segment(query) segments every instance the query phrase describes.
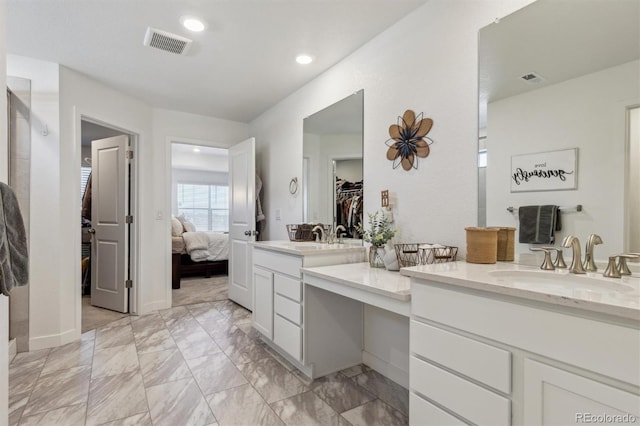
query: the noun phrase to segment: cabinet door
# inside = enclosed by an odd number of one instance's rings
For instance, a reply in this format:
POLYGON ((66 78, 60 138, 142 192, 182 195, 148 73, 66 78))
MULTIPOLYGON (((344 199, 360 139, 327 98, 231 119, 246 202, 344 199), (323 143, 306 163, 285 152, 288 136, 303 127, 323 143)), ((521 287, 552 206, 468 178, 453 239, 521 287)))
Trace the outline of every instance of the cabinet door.
POLYGON ((273 272, 255 266, 253 269, 254 293, 254 308, 252 313, 253 327, 269 339, 273 341, 273 272))
POLYGON ((640 396, 613 387, 573 373, 528 359, 525 361, 524 388, 524 424, 549 425, 563 425, 594 423, 616 424, 633 423, 640 420, 640 396))

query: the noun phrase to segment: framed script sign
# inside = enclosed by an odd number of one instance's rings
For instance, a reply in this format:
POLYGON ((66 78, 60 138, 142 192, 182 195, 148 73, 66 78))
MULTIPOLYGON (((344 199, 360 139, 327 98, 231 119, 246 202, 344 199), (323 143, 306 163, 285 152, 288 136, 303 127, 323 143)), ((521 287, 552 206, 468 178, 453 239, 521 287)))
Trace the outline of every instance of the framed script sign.
POLYGON ((565 190, 577 189, 577 148, 564 150, 518 155, 511 156, 511 192, 540 191, 565 190))

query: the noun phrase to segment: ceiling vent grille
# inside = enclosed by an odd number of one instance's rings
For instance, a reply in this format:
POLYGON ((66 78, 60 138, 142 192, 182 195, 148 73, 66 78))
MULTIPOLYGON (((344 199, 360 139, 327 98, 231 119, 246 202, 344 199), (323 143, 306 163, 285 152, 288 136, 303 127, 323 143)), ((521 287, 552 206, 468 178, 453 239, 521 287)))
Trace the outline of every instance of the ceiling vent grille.
POLYGON ((154 28, 148 27, 145 36, 143 44, 145 45, 176 54, 183 55, 187 53, 192 42, 190 39, 165 31, 159 30, 154 28))
POLYGON ((531 84, 540 83, 545 81, 545 78, 543 77, 539 74, 535 72, 531 72, 526 74, 525 74, 520 77, 524 82, 531 84))

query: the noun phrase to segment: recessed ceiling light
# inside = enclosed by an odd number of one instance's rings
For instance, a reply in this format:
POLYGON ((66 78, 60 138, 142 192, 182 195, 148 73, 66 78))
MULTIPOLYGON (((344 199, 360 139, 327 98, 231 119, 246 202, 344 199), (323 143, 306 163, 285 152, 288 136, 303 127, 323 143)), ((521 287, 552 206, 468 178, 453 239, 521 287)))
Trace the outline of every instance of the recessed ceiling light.
POLYGON ((193 148, 193 152, 197 153, 201 151, 200 150, 199 148, 193 148))
POLYGON ((201 32, 205 29, 205 25, 203 21, 195 17, 191 16, 184 16, 180 18, 180 21, 185 28, 191 31, 197 32, 201 32))
POLYGON ((305 65, 310 64, 313 60, 313 58, 309 55, 305 54, 301 54, 296 57, 296 61, 298 64, 305 65))

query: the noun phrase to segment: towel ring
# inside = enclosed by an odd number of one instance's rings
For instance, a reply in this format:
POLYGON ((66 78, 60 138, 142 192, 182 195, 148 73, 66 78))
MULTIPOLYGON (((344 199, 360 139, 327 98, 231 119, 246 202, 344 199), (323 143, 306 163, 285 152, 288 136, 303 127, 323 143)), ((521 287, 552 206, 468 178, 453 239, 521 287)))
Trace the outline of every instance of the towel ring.
POLYGON ((298 181, 297 177, 293 177, 295 178, 292 178, 289 184, 289 190, 290 194, 294 195, 297 193, 298 189, 298 181))

